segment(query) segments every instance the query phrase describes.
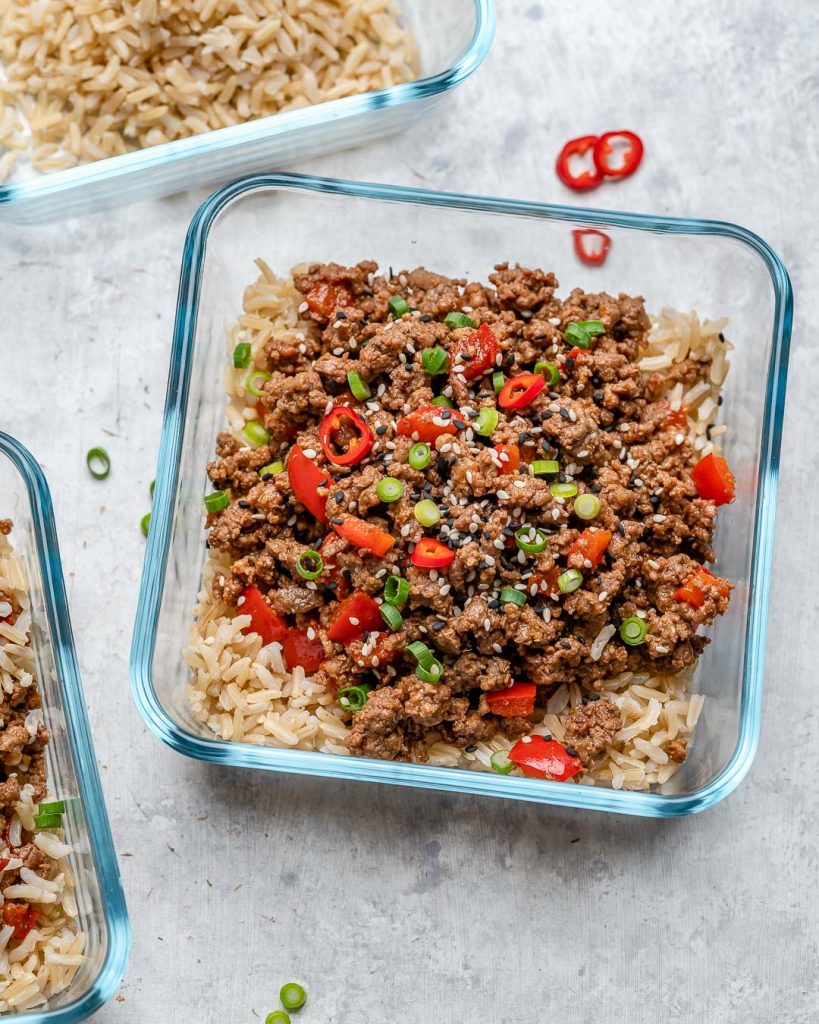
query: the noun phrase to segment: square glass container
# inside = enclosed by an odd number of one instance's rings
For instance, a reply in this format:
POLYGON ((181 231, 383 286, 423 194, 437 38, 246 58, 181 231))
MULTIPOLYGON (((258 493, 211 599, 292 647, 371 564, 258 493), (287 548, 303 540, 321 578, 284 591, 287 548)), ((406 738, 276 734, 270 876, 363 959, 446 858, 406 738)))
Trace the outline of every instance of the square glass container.
POLYGON ((50 495, 42 472, 28 451, 15 440, 0 431, 0 516, 15 521, 11 537, 16 552, 25 560, 32 606, 32 639, 46 725, 52 736, 46 749, 50 791, 66 801, 66 840, 75 851, 69 857, 76 886, 80 928, 87 934, 86 959, 66 990, 49 1000, 48 1007, 7 1016, 11 1020, 35 1024, 72 1024, 86 1019, 113 994, 123 975, 130 946, 130 930, 122 887, 97 770, 70 623, 50 495))
POLYGON ((353 147, 401 131, 426 113, 442 96, 472 74, 487 54, 494 31, 494 0, 401 0, 404 18, 416 38, 420 59, 420 75, 415 81, 278 114, 68 169, 43 174, 23 167, 10 182, 0 185, 0 221, 30 223, 72 216, 104 208, 218 183, 247 174, 271 170, 330 151, 353 147))
POLYGON ((132 689, 141 714, 157 735, 176 750, 203 761, 467 792, 658 817, 679 816, 706 808, 733 790, 748 770, 757 746, 760 724, 766 623, 778 464, 792 312, 791 285, 781 260, 761 238, 734 224, 615 213, 288 175, 273 175, 236 182, 213 195, 195 215, 185 245, 152 522, 144 566, 131 659, 132 689), (241 310, 243 288, 255 278, 253 259, 259 255, 280 275, 302 262, 333 260, 347 265, 369 257, 384 267, 426 267, 450 275, 483 280, 495 264, 505 260, 555 271, 565 294, 572 287, 644 295, 649 311, 668 306, 709 317, 730 316, 729 336, 736 344, 724 392, 725 453, 737 477, 737 501, 721 510, 716 542, 720 573, 737 583, 729 611, 714 627, 714 640, 701 659, 692 689, 707 696, 690 755, 682 768, 658 791, 642 793, 549 782, 471 771, 222 742, 189 715, 185 694, 188 670, 182 659, 205 554, 202 502, 217 432, 222 428, 226 400, 222 388, 226 332, 241 310), (573 228, 596 228, 612 238, 609 256, 601 266, 586 266, 574 254, 573 228))

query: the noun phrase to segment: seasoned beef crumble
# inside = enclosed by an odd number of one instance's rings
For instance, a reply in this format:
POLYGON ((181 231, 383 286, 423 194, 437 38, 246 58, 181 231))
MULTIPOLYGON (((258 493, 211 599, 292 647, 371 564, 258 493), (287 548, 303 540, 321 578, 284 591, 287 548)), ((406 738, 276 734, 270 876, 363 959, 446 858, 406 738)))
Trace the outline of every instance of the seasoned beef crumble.
MULTIPOLYGON (((208 472, 213 485, 230 493, 230 505, 208 517, 209 545, 231 556, 231 571, 214 579, 213 596, 241 609, 248 586, 258 588, 266 604, 289 628, 305 631, 319 658, 318 678, 334 687, 371 686, 366 704, 354 714, 347 744, 352 753, 389 759, 426 760, 426 737, 434 733, 463 748, 501 733, 513 739, 532 728, 528 716, 494 713, 490 696, 520 681, 535 683, 540 707, 559 684, 575 683, 594 697, 603 681, 627 669, 665 675, 692 666, 709 640, 698 633, 729 605, 730 584, 704 575, 703 563, 712 559, 716 504, 699 496, 691 473, 697 461, 677 414, 660 398, 671 381, 695 382, 708 376, 710 363, 687 360, 662 373, 643 374, 637 365, 651 326, 640 298, 574 291, 560 301, 554 275, 500 263, 486 284, 444 277, 424 269, 378 276, 376 263, 367 260, 353 267, 317 263, 295 278, 304 318, 312 321, 306 341, 282 333, 269 340, 255 365, 269 373, 257 408, 269 441, 251 449, 223 432, 208 472), (404 577, 410 588, 402 623, 393 633, 385 623, 343 643, 328 636, 344 597, 357 593, 380 599, 388 574, 404 577), (560 374, 521 408, 501 407, 492 374, 531 375, 539 359, 554 363, 560 374), (291 466, 298 448, 316 469, 315 495, 326 512, 326 523, 298 499, 288 472, 263 472, 279 459, 291 466), (363 458, 341 466, 327 457, 353 451, 360 438, 349 419, 341 419, 328 447, 321 423, 339 405, 355 411, 373 441, 363 458), (437 430, 428 466, 413 469, 408 455, 418 437, 401 428, 401 418, 418 416, 437 430), (381 556, 340 536, 352 516, 394 540, 381 556), (453 553, 452 563, 441 570, 412 564, 413 551, 422 538, 435 538, 453 553), (444 666, 440 682, 420 679, 407 645, 421 640, 444 666), (648 628, 644 643, 629 647, 616 633, 601 647, 601 633, 637 616, 648 628), (514 536, 524 524, 547 535, 546 550, 532 554, 519 549, 514 536), (299 555, 320 549, 326 568, 314 582, 299 576, 299 555), (487 327, 495 345, 491 365, 481 368, 475 330, 487 327), (576 348, 571 325, 591 321, 602 325, 587 348, 576 348), (447 371, 432 375, 424 369, 423 352, 438 347, 447 352, 447 371), (403 484, 402 497, 385 504, 377 494, 378 482, 387 475, 403 484), (601 506, 591 522, 578 518, 574 503, 584 494, 596 495, 601 506), (427 528, 416 519, 415 506, 423 498, 434 501, 441 519, 427 528), (698 573, 703 600, 696 606, 678 598, 680 590, 698 573), (582 586, 565 594, 555 580, 569 568, 582 573, 582 586), (475 430, 482 408, 498 412, 490 437, 475 430), (559 462, 560 474, 532 474, 531 465, 540 459, 559 462), (351 372, 367 386, 372 397, 358 401, 350 391, 351 372), (516 588, 526 603, 501 601, 502 588, 516 588), (556 496, 554 484, 575 484, 578 495, 556 496), (443 322, 450 312, 465 315, 470 323, 443 322), (396 295, 409 310, 393 319, 396 295), (452 408, 431 405, 438 398, 449 398, 452 408), (604 551, 589 557, 600 538, 604 551)), ((605 698, 581 706, 570 715, 566 741, 588 765, 620 728, 619 709, 605 698)))

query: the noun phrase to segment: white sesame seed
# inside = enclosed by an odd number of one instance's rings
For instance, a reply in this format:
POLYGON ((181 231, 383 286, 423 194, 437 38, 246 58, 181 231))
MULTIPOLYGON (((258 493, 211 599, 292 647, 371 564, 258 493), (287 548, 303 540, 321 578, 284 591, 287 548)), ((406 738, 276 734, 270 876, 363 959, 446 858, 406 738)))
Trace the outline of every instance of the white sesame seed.
POLYGON ((493 546, 499 550, 503 550, 505 546, 505 542, 502 538, 498 538, 493 541, 493 546))
POLYGON ((682 433, 678 433, 675 437, 675 444, 679 446, 683 443, 685 439, 685 435, 682 433))
POLYGON ((574 410, 573 409, 569 409, 569 418, 571 422, 576 422, 577 420, 577 416, 574 410))
POLYGON ((526 482, 522 480, 515 480, 512 485, 518 488, 523 488, 526 486, 526 482))
POLYGON ((466 479, 468 483, 468 484, 472 485, 473 483, 473 473, 469 470, 467 470, 466 475, 466 479))
POLYGON ((492 645, 492 649, 495 653, 499 655, 502 653, 502 649, 501 645, 497 643, 493 643, 492 645))
POLYGON ((658 644, 655 648, 655 653, 662 655, 668 655, 668 648, 658 644))
POLYGON ((303 449, 303 453, 307 458, 311 459, 315 459, 317 454, 315 450, 311 448, 306 448, 308 449, 303 449))
POLYGON ((584 568, 588 569, 592 569, 593 568, 591 560, 587 559, 584 559, 584 568))
POLYGON ((528 735, 523 737, 522 738, 521 742, 525 744, 527 744, 532 742, 532 737, 528 735))
POLYGON ((349 619, 350 624, 355 625, 360 625, 360 620, 356 617, 352 617, 352 615, 349 619))
POLYGON ((307 632, 307 639, 311 640, 315 639, 316 635, 315 631, 313 627, 308 627, 307 632))
POLYGON ((555 327, 559 327, 561 323, 561 319, 558 317, 552 317, 547 320, 549 324, 555 327))
POLYGON ((501 500, 509 500, 510 496, 509 493, 504 490, 499 490, 495 493, 497 493, 497 497, 501 500))
POLYGON ((637 610, 635 614, 636 614, 636 616, 642 619, 646 619, 646 612, 642 610, 637 610))
POLYGON ((494 567, 496 563, 494 556, 488 554, 483 557, 488 566, 494 567))
POLYGON ((447 583, 440 588, 440 593, 442 596, 446 596, 450 593, 451 589, 451 584, 447 583))
POLYGON ((560 518, 561 512, 559 508, 552 508, 552 517, 555 521, 560 518))
POLYGON ((655 571, 659 570, 660 566, 658 562, 650 558, 647 562, 648 567, 655 571))
POLYGON ((483 622, 483 625, 486 632, 489 632, 491 629, 491 621, 489 617, 486 617, 483 622))
POLYGON ((408 536, 411 530, 411 524, 406 524, 401 527, 400 533, 402 537, 408 536))
POLYGON ((378 667, 380 663, 380 659, 377 655, 373 655, 372 659, 371 660, 372 667, 374 668, 378 667))
POLYGON ((339 357, 343 355, 344 351, 344 349, 340 347, 337 347, 332 350, 332 354, 337 357, 339 357))
POLYGON ((599 593, 598 597, 598 601, 602 603, 606 600, 608 596, 608 591, 604 590, 599 593))
POLYGON ((317 584, 313 581, 307 581, 306 584, 307 589, 315 591, 316 589, 317 591, 317 584))
POLYGON ((667 517, 661 514, 655 514, 652 518, 654 522, 659 524, 665 522, 667 517))
POLYGON ((306 312, 309 308, 309 304, 305 301, 301 302, 298 307, 298 313, 302 313, 306 312))
POLYGON ((584 448, 584 450, 578 452, 577 455, 578 458, 586 458, 589 454, 588 450, 584 448))

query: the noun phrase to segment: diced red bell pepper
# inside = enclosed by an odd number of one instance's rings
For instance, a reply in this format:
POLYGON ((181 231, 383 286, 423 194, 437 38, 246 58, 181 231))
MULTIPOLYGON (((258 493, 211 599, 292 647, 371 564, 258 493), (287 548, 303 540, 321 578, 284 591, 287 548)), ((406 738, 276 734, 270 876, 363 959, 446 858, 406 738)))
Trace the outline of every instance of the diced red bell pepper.
POLYGON ((328 460, 337 465, 346 466, 357 464, 368 454, 374 443, 374 434, 368 425, 356 411, 346 406, 336 406, 323 418, 319 426, 319 435, 323 450, 328 460))
POLYGON ((488 324, 482 324, 477 330, 464 338, 455 340, 449 348, 450 364, 453 369, 458 365, 464 372, 457 375, 463 377, 467 380, 473 380, 481 376, 494 366, 499 350, 498 344, 494 333, 488 324), (469 357, 469 361, 458 360, 457 355, 464 355, 469 357))
POLYGON ((346 514, 332 518, 331 524, 336 532, 351 544, 361 549, 367 549, 378 557, 382 557, 392 548, 396 541, 395 537, 371 523, 351 515, 346 514))
POLYGON ((588 135, 567 141, 558 155, 555 168, 559 179, 568 187, 577 191, 586 191, 596 187, 603 181, 603 174, 596 164, 591 168, 577 173, 572 167, 572 158, 581 158, 588 153, 594 154, 595 146, 598 141, 598 137, 594 135, 588 135))
POLYGON ((518 471, 521 461, 519 445, 513 443, 505 445, 496 445, 495 450, 501 455, 505 454, 506 458, 500 460, 501 464, 499 471, 499 475, 509 475, 518 471))
POLYGON ((545 388, 546 382, 542 374, 527 373, 513 377, 505 383, 498 396, 498 403, 502 408, 511 409, 520 409, 529 405, 545 388))
POLYGON ((352 294, 346 286, 330 282, 320 281, 305 295, 305 299, 311 312, 325 319, 329 319, 336 309, 352 305, 352 294))
POLYGON ((329 485, 331 478, 306 456, 299 445, 294 445, 290 451, 287 463, 288 477, 295 496, 316 519, 323 523, 327 523, 328 519, 326 511, 327 496, 318 495, 318 489, 329 485))
POLYGON ((259 634, 264 645, 275 642, 282 642, 288 631, 288 627, 285 621, 268 605, 260 591, 254 584, 245 588, 242 594, 243 600, 238 610, 240 615, 249 614, 252 622, 243 632, 259 634))
POLYGON ((358 667, 364 669, 372 669, 392 663, 400 657, 403 649, 391 639, 398 635, 382 632, 374 636, 370 635, 366 641, 368 653, 364 654, 363 649, 366 642, 362 639, 356 639, 347 644, 347 653, 358 667))
POLYGON ((10 862, 10 858, 0 858, 0 871, 4 870, 10 862))
POLYGON ((542 594, 552 597, 560 594, 560 589, 557 581, 562 571, 559 567, 555 567, 547 572, 537 570, 525 581, 527 588, 527 594, 531 595, 531 590, 532 586, 537 586, 537 594, 542 594))
POLYGON ((619 178, 628 177, 636 171, 642 159, 644 151, 644 146, 640 137, 631 131, 625 130, 606 132, 598 138, 594 144, 593 157, 595 166, 602 177, 619 178), (611 158, 615 150, 614 143, 623 139, 628 145, 619 164, 613 166, 611 158))
POLYGON ((330 640, 346 644, 368 632, 380 631, 384 630, 384 621, 378 605, 371 596, 362 591, 356 591, 340 602, 335 612, 330 626, 327 631, 327 635, 330 640))
POLYGON ((283 641, 282 648, 283 657, 289 669, 300 666, 306 673, 310 674, 318 670, 326 657, 323 645, 314 630, 314 635, 311 639, 306 629, 293 628, 289 630, 283 641))
POLYGON ((720 596, 726 598, 730 596, 731 586, 727 581, 715 576, 706 566, 700 566, 674 593, 674 599, 680 603, 685 603, 696 609, 703 606, 708 589, 715 588, 720 596))
POLYGON ((438 569, 448 567, 453 561, 456 553, 436 538, 422 537, 415 546, 411 559, 412 564, 420 568, 438 569))
POLYGON ((14 928, 12 935, 14 939, 21 940, 25 938, 35 925, 37 920, 40 915, 40 911, 33 909, 25 904, 5 903, 3 907, 3 923, 14 928))
POLYGON ((595 530, 588 528, 583 531, 569 548, 567 560, 570 567, 576 568, 581 570, 590 568, 584 563, 590 562, 592 571, 598 567, 612 538, 612 533, 607 530, 595 530))
POLYGON ((570 753, 558 742, 552 739, 548 740, 540 735, 531 735, 518 740, 509 751, 509 759, 519 766, 527 777, 561 782, 566 781, 580 772, 583 767, 581 761, 570 753))
POLYGON ((444 435, 454 435, 461 429, 465 428, 465 423, 454 413, 448 416, 442 416, 442 412, 448 412, 440 406, 428 405, 422 406, 398 420, 396 428, 398 435, 407 436, 422 442, 433 444, 438 437, 444 435))
POLYGON ((576 363, 585 353, 587 351, 578 347, 574 347, 567 353, 566 358, 567 360, 570 359, 576 363))
POLYGON ((579 259, 585 264, 594 266, 604 264, 612 243, 610 236, 597 229, 588 228, 584 229, 572 229, 575 252, 579 259))
POLYGON ((488 692, 486 697, 489 708, 492 713, 502 717, 528 716, 533 714, 536 691, 536 686, 532 683, 519 682, 513 684, 505 690, 488 692))
POLYGON ((703 498, 713 502, 718 506, 732 502, 735 497, 735 480, 726 460, 722 457, 709 452, 692 470, 692 478, 698 493, 703 498))

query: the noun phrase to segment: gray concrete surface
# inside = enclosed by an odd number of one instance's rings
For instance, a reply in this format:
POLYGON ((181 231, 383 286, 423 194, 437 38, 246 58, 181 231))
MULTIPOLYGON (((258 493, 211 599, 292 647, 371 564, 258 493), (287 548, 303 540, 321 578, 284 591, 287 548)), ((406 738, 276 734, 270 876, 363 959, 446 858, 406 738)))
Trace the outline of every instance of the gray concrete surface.
POLYGON ((36 232, 0 232, 1 422, 39 455, 54 492, 73 617, 98 754, 133 923, 134 951, 119 997, 97 1015, 98 1024, 161 1024, 178 1018, 204 1024, 252 1024, 274 1007, 280 982, 300 978, 311 992, 298 1024, 443 1024, 719 1022, 807 1024, 818 1019, 817 904, 816 668, 819 460, 815 423, 819 365, 813 345, 819 272, 819 37, 816 9, 808 0, 704 2, 593 0, 578 4, 501 0, 497 42, 484 68, 423 127, 382 145, 313 162, 309 169, 331 174, 538 199, 566 200, 551 168, 562 140, 595 128, 633 126, 646 138, 649 155, 637 179, 580 201, 640 210, 731 219, 758 231, 779 249, 792 273, 798 312, 784 444, 762 744, 750 777, 724 804, 689 820, 660 823, 446 795, 220 769, 186 761, 157 744, 132 707, 126 661, 144 544, 138 528, 155 466, 180 253, 186 225, 201 196, 185 195, 68 225, 61 240, 45 246, 36 232), (86 477, 83 453, 102 440, 112 454, 115 471, 103 486, 86 477))

